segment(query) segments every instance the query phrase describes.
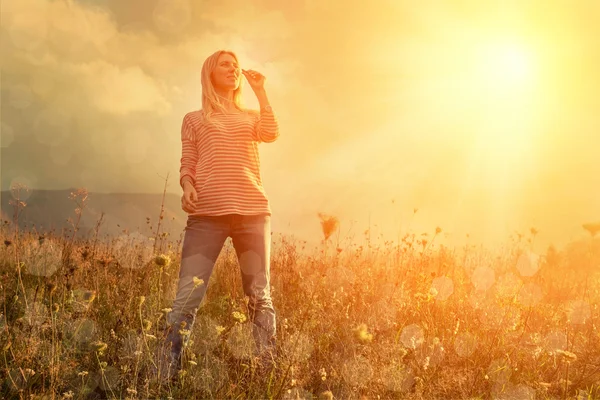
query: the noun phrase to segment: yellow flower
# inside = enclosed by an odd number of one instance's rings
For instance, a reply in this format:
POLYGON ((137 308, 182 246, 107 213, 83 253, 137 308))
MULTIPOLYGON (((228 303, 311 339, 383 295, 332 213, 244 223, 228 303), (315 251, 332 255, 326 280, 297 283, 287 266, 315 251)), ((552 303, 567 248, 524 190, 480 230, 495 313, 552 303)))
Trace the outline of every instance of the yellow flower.
POLYGON ((327 378, 327 373, 324 367, 319 370, 319 371, 321 378, 322 381, 325 381, 327 378))
POLYGON ((161 254, 157 256, 156 257, 154 261, 158 266, 160 266, 165 267, 170 265, 171 261, 170 257, 166 255, 162 254, 161 254))
POLYGON ((247 319, 245 315, 241 312, 235 311, 232 314, 233 318, 237 320, 240 323, 242 323, 246 321, 247 319))
POLYGON ((204 284, 204 280, 194 276, 193 279, 194 288, 196 288, 204 284))
POLYGON ((368 342, 372 341, 373 337, 373 335, 372 334, 368 332, 367 325, 365 324, 361 324, 356 328, 355 328, 354 332, 357 338, 362 342, 368 342))
POLYGON ((106 343, 99 341, 95 341, 97 342, 93 342, 92 345, 96 352, 103 353, 107 348, 108 347, 106 343))
POLYGON ((225 327, 219 325, 219 326, 216 327, 217 334, 218 336, 222 334, 222 333, 225 329, 225 327))
POLYGON ((143 322, 143 330, 147 331, 151 329, 152 323, 150 320, 146 319, 143 322))
POLYGON ((563 358, 565 362, 573 362, 577 360, 577 356, 573 353, 568 351, 562 350, 557 350, 556 353, 563 358))
POLYGON ((191 331, 187 329, 181 329, 180 331, 179 329, 179 334, 185 337, 190 335, 191 333, 191 331))

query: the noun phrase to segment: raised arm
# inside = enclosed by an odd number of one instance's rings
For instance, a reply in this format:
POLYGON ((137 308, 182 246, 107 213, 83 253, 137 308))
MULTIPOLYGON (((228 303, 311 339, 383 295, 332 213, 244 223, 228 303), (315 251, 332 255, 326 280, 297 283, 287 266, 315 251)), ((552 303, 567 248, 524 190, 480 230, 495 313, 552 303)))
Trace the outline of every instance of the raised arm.
POLYGON ((274 142, 279 136, 279 125, 276 117, 271 108, 264 85, 266 79, 265 76, 258 72, 253 70, 242 70, 242 72, 248 81, 257 98, 259 103, 260 111, 257 115, 255 126, 256 140, 263 142, 274 142))
POLYGON ((185 183, 188 182, 194 185, 195 181, 195 174, 198 157, 197 150, 194 141, 194 132, 192 124, 190 122, 189 114, 186 114, 183 119, 181 130, 182 152, 182 156, 180 160, 180 186, 184 188, 185 183))
POLYGON ((279 136, 279 125, 277 119, 270 106, 265 107, 261 107, 260 113, 257 116, 257 120, 255 126, 255 131, 256 137, 258 141, 270 143, 275 141, 279 136))

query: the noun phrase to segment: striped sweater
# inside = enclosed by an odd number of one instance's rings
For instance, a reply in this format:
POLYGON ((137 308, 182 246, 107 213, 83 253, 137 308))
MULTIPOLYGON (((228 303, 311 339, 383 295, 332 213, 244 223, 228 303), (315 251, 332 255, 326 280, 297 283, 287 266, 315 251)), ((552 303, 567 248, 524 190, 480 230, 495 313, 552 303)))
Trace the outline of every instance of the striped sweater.
POLYGON ((213 114, 207 122, 200 110, 189 112, 184 116, 181 129, 182 153, 180 168, 180 184, 183 188, 184 180, 191 180, 198 195, 198 200, 192 215, 216 216, 230 214, 254 215, 259 214, 271 214, 269 201, 262 184, 258 146, 259 142, 274 142, 279 137, 279 127, 277 119, 272 111, 250 111, 234 114, 213 114))

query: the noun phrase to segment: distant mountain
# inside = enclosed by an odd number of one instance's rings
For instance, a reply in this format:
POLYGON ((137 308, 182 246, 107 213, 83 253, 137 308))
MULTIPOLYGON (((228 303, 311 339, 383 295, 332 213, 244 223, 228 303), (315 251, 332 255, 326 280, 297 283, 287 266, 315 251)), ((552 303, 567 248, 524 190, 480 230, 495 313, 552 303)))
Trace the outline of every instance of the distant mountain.
MULTIPOLYGON (((133 193, 99 193, 89 192, 79 225, 78 238, 93 237, 95 228, 102 214, 104 215, 99 231, 99 237, 107 236, 112 237, 120 235, 126 229, 130 232, 137 231, 149 236, 156 228, 161 209, 162 193, 153 194, 133 193)), ((70 199, 70 194, 77 189, 53 190, 34 190, 23 196, 26 205, 22 210, 19 217, 19 225, 21 229, 30 230, 34 225, 37 232, 48 232, 53 230, 57 233, 70 228, 69 217, 74 223, 77 218, 75 211, 77 205, 74 200, 70 199)), ((187 220, 187 214, 181 208, 181 199, 178 195, 167 193, 165 197, 164 216, 161 226, 160 232, 168 232, 172 240, 181 236, 187 220)), ((1 214, 2 220, 13 220, 14 212, 14 206, 9 203, 13 198, 11 191, 1 191, 1 214)))

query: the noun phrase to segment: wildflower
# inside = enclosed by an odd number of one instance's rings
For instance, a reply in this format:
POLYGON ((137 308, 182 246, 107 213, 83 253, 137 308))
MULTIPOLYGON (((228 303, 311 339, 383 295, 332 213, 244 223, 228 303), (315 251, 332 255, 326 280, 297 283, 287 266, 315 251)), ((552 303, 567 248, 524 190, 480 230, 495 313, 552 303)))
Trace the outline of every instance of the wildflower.
POLYGON ((141 306, 145 301, 145 296, 140 296, 139 299, 139 305, 141 306))
POLYGON ((324 367, 319 370, 320 377, 321 375, 321 380, 324 381, 327 379, 327 373, 324 367))
POLYGON ((83 372, 79 372, 78 375, 78 376, 83 377, 87 376, 88 375, 88 371, 81 371, 83 372))
POLYGON ((334 398, 333 394, 330 390, 322 392, 319 396, 319 400, 333 400, 334 398))
POLYGON ((436 235, 441 233, 442 231, 442 230, 440 227, 436 227, 436 232, 435 230, 436 235))
POLYGON ((222 334, 222 333, 225 329, 225 327, 219 325, 219 326, 216 327, 217 335, 218 336, 222 334))
POLYGON ((423 300, 427 301, 429 298, 430 297, 422 293, 418 292, 414 294, 415 299, 419 300, 423 300))
POLYGON ((321 226, 325 241, 327 241, 329 238, 338 227, 340 221, 336 217, 327 215, 322 213, 318 213, 318 216, 320 219, 321 226))
POLYGON ((170 257, 166 255, 162 254, 156 257, 154 261, 158 266, 165 267, 170 265, 171 261, 170 257))
POLYGON ((204 280, 194 276, 193 279, 194 288, 196 288, 204 284, 204 280))
POLYGON ((582 225, 583 228, 590 233, 591 236, 593 237, 597 236, 595 235, 600 232, 600 222, 596 222, 598 223, 587 223, 582 225))
POLYGON ((152 322, 150 320, 146 319, 144 319, 143 324, 143 330, 147 331, 151 329, 152 325, 152 322))
POLYGON ((99 341, 97 341, 92 343, 94 350, 101 354, 106 350, 108 346, 107 345, 106 343, 99 341))
POLYGON ((433 287, 431 287, 429 292, 429 296, 432 298, 436 297, 437 296, 439 292, 438 292, 437 288, 433 287))
POLYGON ((190 335, 191 333, 191 331, 187 329, 181 329, 180 331, 179 329, 179 334, 184 337, 186 337, 190 335))
POLYGON ((172 311, 172 308, 163 308, 161 311, 166 314, 167 314, 172 311))
POLYGON ((427 371, 426 370, 428 369, 430 361, 430 357, 428 356, 426 357, 425 358, 423 364, 423 370, 427 371))
POLYGON ((70 391, 63 393, 63 399, 72 399, 74 396, 73 390, 72 392, 70 389, 70 391))
POLYGON ((103 361, 99 363, 99 365, 101 369, 105 369, 107 366, 107 362, 103 361))
POLYGON ((246 316, 242 312, 234 311, 232 314, 233 318, 237 320, 240 323, 242 323, 246 321, 247 320, 246 316))
POLYGON ((366 324, 360 324, 354 331, 355 334, 359 341, 364 342, 368 342, 372 341, 373 336, 372 334, 368 332, 366 324))
POLYGON ((126 389, 127 393, 134 395, 137 394, 137 390, 136 390, 132 388, 128 388, 126 389))
POLYGON ((569 363, 573 362, 577 360, 577 356, 573 353, 568 351, 562 350, 556 350, 556 353, 557 355, 562 357, 565 362, 569 363))
POLYGON ((28 376, 32 376, 35 375, 35 371, 29 368, 25 368, 23 372, 24 372, 24 374, 28 376))
POLYGON ((402 359, 408 354, 408 350, 406 348, 402 347, 399 352, 400 354, 399 358, 402 359))

